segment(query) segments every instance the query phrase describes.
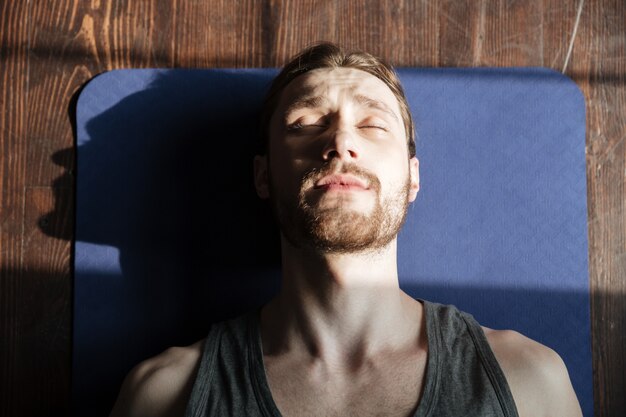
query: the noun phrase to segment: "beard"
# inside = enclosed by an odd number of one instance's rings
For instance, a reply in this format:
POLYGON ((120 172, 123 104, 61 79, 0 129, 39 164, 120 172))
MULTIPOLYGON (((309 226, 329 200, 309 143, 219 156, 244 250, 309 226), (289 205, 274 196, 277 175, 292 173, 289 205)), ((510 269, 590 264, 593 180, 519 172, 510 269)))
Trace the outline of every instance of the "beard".
POLYGON ((410 184, 409 176, 402 184, 396 185, 384 198, 381 194, 381 183, 375 175, 353 164, 343 164, 335 159, 318 169, 312 169, 304 175, 300 182, 300 190, 296 199, 285 195, 278 195, 270 180, 270 194, 274 213, 283 235, 295 248, 308 248, 325 253, 352 253, 379 250, 388 245, 397 235, 405 220, 409 204, 408 199, 410 184), (373 208, 367 213, 363 213, 349 207, 345 199, 350 200, 350 196, 338 196, 334 205, 329 208, 321 208, 318 201, 311 201, 306 194, 320 178, 331 174, 350 174, 367 181, 375 199, 373 208))

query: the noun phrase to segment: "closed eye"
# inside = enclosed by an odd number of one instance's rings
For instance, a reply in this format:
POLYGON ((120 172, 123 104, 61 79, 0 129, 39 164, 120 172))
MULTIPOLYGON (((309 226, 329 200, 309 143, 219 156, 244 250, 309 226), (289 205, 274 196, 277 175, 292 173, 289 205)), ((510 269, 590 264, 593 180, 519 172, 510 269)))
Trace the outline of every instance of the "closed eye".
POLYGON ((385 122, 385 120, 377 116, 369 115, 364 117, 357 121, 356 126, 360 129, 366 129, 379 130, 383 132, 389 132, 389 124, 385 122))
POLYGON ((362 125, 358 127, 361 129, 378 129, 387 132, 388 130, 387 126, 369 124, 367 125, 362 125))
POLYGON ((299 122, 296 122, 291 124, 287 126, 287 130, 290 131, 296 131, 305 129, 310 128, 318 128, 316 129, 326 128, 326 125, 321 123, 307 123, 307 124, 299 122))
POLYGON ((305 115, 298 118, 291 123, 287 123, 287 131, 294 132, 300 131, 315 130, 325 129, 328 125, 328 121, 325 116, 313 115, 305 115))

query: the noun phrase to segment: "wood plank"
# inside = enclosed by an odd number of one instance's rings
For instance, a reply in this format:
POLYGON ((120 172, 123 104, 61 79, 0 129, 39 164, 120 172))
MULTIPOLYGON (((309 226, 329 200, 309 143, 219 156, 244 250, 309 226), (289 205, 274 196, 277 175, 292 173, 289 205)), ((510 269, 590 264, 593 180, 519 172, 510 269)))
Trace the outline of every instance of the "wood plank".
POLYGON ((596 416, 611 416, 626 415, 626 398, 623 394, 626 383, 626 260, 626 146, 624 140, 626 132, 626 5, 622 0, 583 2, 578 32, 573 47, 567 71, 578 75, 579 84, 585 93, 587 105, 587 173, 588 195, 592 336, 595 412, 596 416))
POLYGON ((174 11, 176 32, 175 57, 174 66, 199 68, 208 67, 234 68, 243 67, 257 67, 262 65, 264 56, 262 47, 263 37, 263 2, 252 0, 241 0, 237 1, 223 0, 209 2, 187 2, 181 1, 177 3, 178 7, 174 11))
POLYGON ((438 58, 437 49, 437 20, 432 18, 437 2, 416 2, 408 0, 370 1, 362 2, 348 1, 324 2, 314 1, 288 2, 269 0, 264 8, 264 36, 263 49, 265 57, 263 66, 278 67, 284 65, 292 56, 303 48, 319 41, 327 41, 336 42, 349 50, 357 49, 364 50, 379 56, 397 66, 435 66, 438 58))
POLYGON ((446 1, 442 6, 439 13, 440 27, 440 65, 457 67, 462 66, 472 67, 479 66, 541 66, 543 62, 542 31, 543 15, 542 2, 510 2, 481 0, 474 2, 466 2, 446 1))
POLYGON ((28 60, 28 83, 21 94, 28 98, 25 113, 27 127, 23 140, 28 167, 24 192, 26 208, 22 225, 24 248, 21 286, 16 298, 20 329, 19 348, 13 361, 20 370, 14 382, 17 391, 12 400, 11 415, 69 415, 71 399, 71 346, 72 318, 71 240, 73 236, 73 216, 72 211, 74 159, 72 123, 69 108, 73 95, 88 80, 102 69, 101 58, 93 44, 95 40, 93 20, 87 13, 91 6, 85 2, 58 1, 54 2, 32 1, 27 19, 30 25, 28 60))
POLYGON ((20 387, 15 382, 21 374, 20 364, 14 360, 22 345, 23 336, 20 327, 22 319, 18 306, 28 302, 21 296, 22 268, 22 231, 24 204, 24 191, 26 164, 25 141, 24 143, 26 97, 22 94, 28 82, 27 75, 28 27, 27 21, 28 9, 26 2, 2 2, 0 6, 0 415, 12 415, 15 408, 15 396, 19 394, 20 387))
MULTIPOLYGON (((580 53, 585 38, 580 35, 580 23, 577 27, 578 6, 581 2, 575 1, 564 2, 557 0, 544 0, 541 28, 537 29, 543 34, 543 65, 561 72, 566 68, 568 76, 578 82, 580 77, 574 70, 583 71, 589 67, 591 55, 586 56, 580 53), (575 60, 577 64, 576 67, 569 65, 575 60), (570 46, 577 46, 570 53, 570 46)), ((583 21, 587 22, 590 17, 582 13, 583 21)))
POLYGON ((345 1, 340 3, 337 13, 337 19, 340 23, 337 30, 337 35, 334 40, 349 49, 361 49, 381 57, 395 66, 437 66, 438 62, 439 20, 432 17, 437 14, 440 6, 441 1, 419 2, 407 0, 396 0, 380 1, 371 0, 364 2, 345 1))
POLYGON ((299 2, 295 2, 276 0, 270 0, 265 3, 262 11, 263 39, 261 52, 264 56, 261 64, 266 67, 279 67, 283 65, 296 53, 303 48, 317 41, 335 39, 338 25, 336 9, 341 2, 322 2, 311 0, 306 0, 299 2))
POLYGON ((19 320, 19 348, 14 358, 19 370, 14 382, 16 391, 13 400, 16 406, 10 415, 68 415, 70 407, 71 354, 71 308, 72 304, 70 251, 71 241, 52 237, 71 227, 73 218, 71 202, 59 199, 57 195, 72 195, 67 191, 60 193, 52 187, 27 187, 25 200, 26 210, 24 221, 24 255, 25 263, 17 299, 30 301, 17 306, 19 320))

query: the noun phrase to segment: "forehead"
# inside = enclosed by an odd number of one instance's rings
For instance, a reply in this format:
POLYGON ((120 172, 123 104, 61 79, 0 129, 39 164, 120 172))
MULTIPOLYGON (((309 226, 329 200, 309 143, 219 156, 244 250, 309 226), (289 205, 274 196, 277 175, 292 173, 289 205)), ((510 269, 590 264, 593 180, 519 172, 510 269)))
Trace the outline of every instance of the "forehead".
POLYGON ((399 104, 394 94, 384 82, 375 76, 364 71, 352 68, 320 68, 308 72, 297 77, 288 84, 281 96, 278 107, 286 107, 291 103, 304 97, 321 97, 334 102, 356 97, 368 97, 372 99, 381 101, 388 105, 399 116, 399 104))

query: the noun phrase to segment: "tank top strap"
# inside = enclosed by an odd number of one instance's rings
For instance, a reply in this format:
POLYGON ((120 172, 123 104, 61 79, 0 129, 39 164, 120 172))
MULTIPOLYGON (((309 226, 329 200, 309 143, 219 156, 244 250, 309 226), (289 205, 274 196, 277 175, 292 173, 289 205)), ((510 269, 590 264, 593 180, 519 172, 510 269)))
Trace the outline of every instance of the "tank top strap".
POLYGON ((437 350, 437 375, 427 373, 427 383, 429 378, 436 378, 438 387, 433 391, 436 397, 434 406, 430 409, 429 417, 452 417, 460 415, 468 415, 486 417, 519 417, 508 383, 495 357, 482 328, 472 315, 461 311, 454 306, 429 302, 425 302, 429 341, 428 346, 437 350))
POLYGON ((203 351, 197 375, 194 383, 189 401, 186 408, 185 417, 202 417, 206 415, 205 410, 210 390, 210 385, 212 378, 212 374, 215 367, 215 358, 221 339, 221 326, 212 325, 203 343, 203 351))
POLYGON ((422 304, 425 318, 426 334, 428 349, 424 383, 422 395, 418 405, 412 417, 432 417, 434 409, 437 403, 441 383, 442 365, 442 357, 440 354, 443 343, 439 328, 434 304, 422 299, 417 299, 422 304))
POLYGON ((504 413, 505 417, 518 417, 517 409, 509 386, 505 376, 489 344, 485 334, 482 328, 472 315, 461 312, 460 315, 466 324, 475 347, 489 379, 495 391, 496 395, 504 413))
POLYGON ((204 342, 202 357, 186 410, 185 417, 205 417, 217 415, 232 416, 242 415, 253 417, 281 415, 276 413, 267 405, 271 403, 271 395, 268 386, 258 385, 258 375, 265 375, 262 360, 262 349, 258 332, 258 312, 250 312, 232 319, 213 324, 204 342))

